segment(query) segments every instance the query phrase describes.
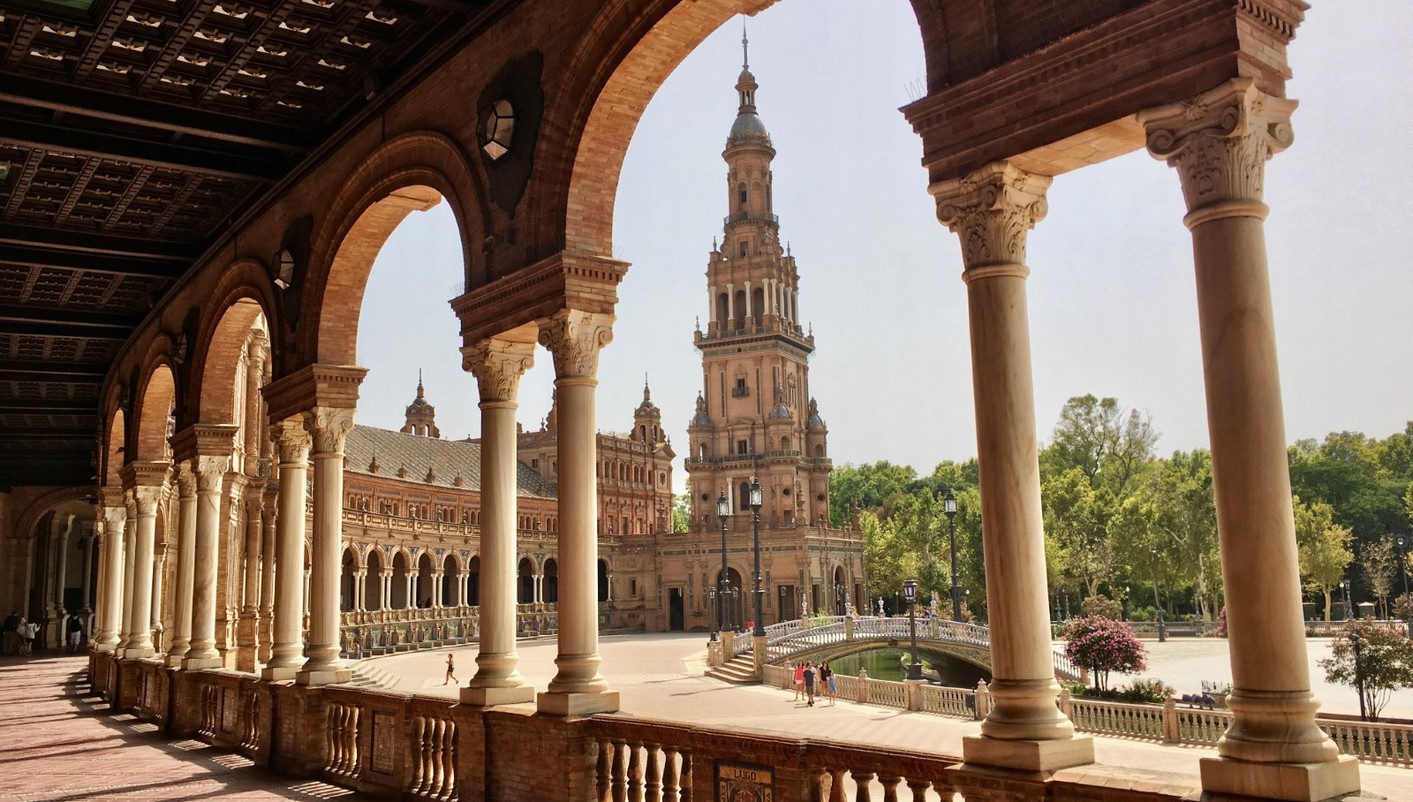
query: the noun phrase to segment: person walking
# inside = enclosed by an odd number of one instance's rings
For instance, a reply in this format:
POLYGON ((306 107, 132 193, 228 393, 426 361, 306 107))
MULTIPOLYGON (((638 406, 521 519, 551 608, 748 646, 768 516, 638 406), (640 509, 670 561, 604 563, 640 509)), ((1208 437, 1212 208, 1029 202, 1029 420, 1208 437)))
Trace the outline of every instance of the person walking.
POLYGON ((802 662, 796 664, 794 668, 793 684, 794 692, 794 701, 799 701, 803 693, 805 664, 802 662))
POLYGON ((65 626, 69 653, 73 654, 77 652, 81 645, 84 633, 84 625, 80 616, 75 612, 71 612, 67 618, 65 626))
POLYGON ((821 681, 823 693, 829 701, 830 706, 834 706, 837 693, 837 687, 834 673, 827 662, 822 662, 820 669, 821 681))
POLYGON ((29 622, 22 618, 21 621, 20 630, 23 640, 23 649, 22 654, 28 656, 33 655, 33 643, 39 628, 37 624, 33 622, 29 622))
POLYGON ((807 706, 814 706, 815 692, 815 687, 817 675, 816 670, 811 663, 806 661, 804 671, 804 685, 807 698, 807 706))
POLYGON ((446 660, 446 672, 444 680, 444 685, 450 683, 459 685, 459 681, 454 673, 454 655, 449 651, 446 660))

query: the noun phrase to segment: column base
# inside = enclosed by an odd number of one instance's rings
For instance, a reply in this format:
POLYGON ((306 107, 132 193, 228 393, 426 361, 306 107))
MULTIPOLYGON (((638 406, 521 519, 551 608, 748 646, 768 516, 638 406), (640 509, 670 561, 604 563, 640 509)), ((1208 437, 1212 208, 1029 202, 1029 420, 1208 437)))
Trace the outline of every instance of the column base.
POLYGON ((1095 762, 1093 736, 1081 734, 1068 738, 1049 740, 1014 740, 994 738, 983 736, 964 736, 963 741, 963 758, 965 763, 1031 771, 1052 771, 1095 762))
POLYGON ((223 661, 218 657, 208 657, 194 658, 188 657, 182 659, 181 668, 184 670, 195 670, 218 669, 224 667, 223 661))
POLYGON ((299 666, 265 666, 260 673, 261 680, 272 681, 283 681, 294 680, 299 670, 299 666))
POLYGON ((342 683, 350 681, 352 677, 351 669, 342 667, 313 670, 300 670, 296 672, 295 677, 296 684, 300 685, 315 686, 342 683))
POLYGON ((121 657, 124 659, 141 659, 154 657, 157 654, 152 646, 138 647, 131 646, 123 650, 121 657))
POLYGON ((1216 802, 1256 799, 1284 800, 1290 802, 1316 802, 1359 792, 1361 786, 1357 758, 1341 754, 1336 761, 1304 764, 1274 763, 1258 763, 1219 757, 1200 759, 1200 770, 1204 799, 1216 802))
POLYGON ((533 702, 537 698, 533 686, 527 685, 505 687, 465 687, 460 689, 459 700, 461 704, 479 707, 489 707, 493 706, 533 702))
POLYGON ((597 713, 617 712, 620 708, 619 695, 618 691, 603 691, 595 693, 576 692, 572 693, 550 692, 541 692, 536 695, 537 712, 550 715, 567 716, 585 716, 597 713))
POLYGON ((169 667, 177 668, 181 668, 185 660, 185 654, 173 654, 169 653, 164 660, 164 664, 169 667))

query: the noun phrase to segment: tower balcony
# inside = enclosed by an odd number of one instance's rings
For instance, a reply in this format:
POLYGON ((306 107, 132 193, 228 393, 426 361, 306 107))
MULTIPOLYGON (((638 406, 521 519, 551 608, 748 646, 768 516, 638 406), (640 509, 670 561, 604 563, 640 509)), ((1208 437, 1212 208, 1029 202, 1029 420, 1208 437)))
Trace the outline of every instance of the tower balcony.
POLYGON ((771 213, 750 211, 741 211, 725 216, 723 225, 728 226, 734 223, 748 221, 753 221, 766 222, 776 226, 779 226, 779 219, 777 215, 771 213))
POLYGON ((700 347, 705 343, 720 341, 728 338, 757 337, 779 337, 785 339, 810 351, 814 349, 814 337, 806 334, 802 328, 786 318, 776 315, 762 315, 757 317, 710 322, 705 330, 697 330, 694 336, 694 345, 700 347))

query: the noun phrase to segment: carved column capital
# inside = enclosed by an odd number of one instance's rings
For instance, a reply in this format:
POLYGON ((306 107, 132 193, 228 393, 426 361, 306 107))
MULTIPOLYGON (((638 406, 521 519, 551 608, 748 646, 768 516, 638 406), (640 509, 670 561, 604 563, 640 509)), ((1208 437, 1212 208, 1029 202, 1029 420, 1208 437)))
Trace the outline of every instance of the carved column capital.
POLYGON ((125 527, 127 518, 127 511, 126 506, 105 506, 102 511, 104 526, 104 534, 111 534, 115 536, 121 536, 125 527))
POLYGON ((140 517, 150 517, 156 515, 158 504, 163 499, 165 487, 161 486, 139 486, 133 489, 132 494, 134 500, 136 515, 140 517))
POLYGON ((533 364, 534 343, 523 343, 495 338, 488 338, 461 349, 463 360, 463 369, 469 371, 477 378, 481 402, 512 402, 516 400, 519 380, 533 364))
POLYGON ((230 458, 226 456, 200 455, 193 461, 199 493, 219 493, 222 489, 223 482, 230 465, 230 458))
POLYGON ((137 512, 137 499, 133 488, 124 489, 123 496, 123 500, 125 516, 130 519, 136 518, 137 512))
POLYGON ((1048 208, 1045 194, 1053 178, 1024 171, 1006 162, 996 162, 980 168, 961 178, 934 183, 928 190, 935 198, 938 219, 961 239, 965 270, 994 265, 1024 265, 1026 258, 1026 237, 1028 230, 1047 215, 1048 208))
POLYGON ((174 478, 179 498, 188 498, 194 495, 196 491, 196 479, 189 461, 184 461, 175 465, 174 478))
POLYGON ((612 341, 612 324, 615 318, 610 313, 595 313, 567 308, 540 322, 539 343, 547 348, 553 356, 557 378, 592 378, 596 376, 599 350, 612 341))
POLYGON ((342 455, 345 439, 349 431, 353 428, 355 410, 351 408, 316 407, 305 413, 304 419, 305 427, 312 439, 314 453, 318 455, 342 455))
POLYGON ((270 426, 270 438, 275 447, 278 460, 283 465, 305 465, 312 446, 312 438, 302 417, 291 417, 280 421, 270 426))
POLYGON ((1211 206, 1227 207, 1227 215, 1264 217, 1263 184, 1265 161, 1294 142, 1290 119, 1297 102, 1260 92, 1252 78, 1238 78, 1196 97, 1181 102, 1139 112, 1138 119, 1145 126, 1148 153, 1178 169, 1189 214, 1188 226, 1195 225, 1192 213, 1211 206))

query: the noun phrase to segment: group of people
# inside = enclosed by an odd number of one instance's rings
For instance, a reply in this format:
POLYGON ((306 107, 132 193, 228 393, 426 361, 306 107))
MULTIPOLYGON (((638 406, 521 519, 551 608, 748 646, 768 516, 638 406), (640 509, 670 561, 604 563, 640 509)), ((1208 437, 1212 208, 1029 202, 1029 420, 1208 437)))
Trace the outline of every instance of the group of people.
MULTIPOLYGON (((16 610, 12 610, 0 625, 0 653, 9 656, 29 656, 33 654, 35 640, 41 628, 37 622, 29 621, 16 610)), ((75 653, 82 647, 85 631, 84 618, 77 613, 69 613, 65 618, 63 624, 64 638, 70 653, 75 653)))
POLYGON ((807 706, 814 706, 818 688, 833 707, 837 694, 837 684, 834 673, 827 662, 822 662, 817 665, 806 661, 795 665, 793 686, 795 691, 794 701, 799 701, 803 696, 807 701, 807 706))

